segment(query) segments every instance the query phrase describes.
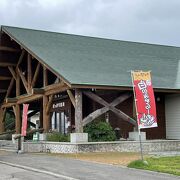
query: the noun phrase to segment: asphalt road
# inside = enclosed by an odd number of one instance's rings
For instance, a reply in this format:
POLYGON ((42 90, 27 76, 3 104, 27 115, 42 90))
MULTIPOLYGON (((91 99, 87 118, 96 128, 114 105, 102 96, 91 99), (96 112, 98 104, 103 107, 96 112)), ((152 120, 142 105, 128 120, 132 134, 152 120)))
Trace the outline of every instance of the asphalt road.
MULTIPOLYGON (((36 179, 41 180, 57 180, 57 177, 56 177, 49 175, 35 172, 22 169, 22 168, 13 167, 8 165, 2 164, 0 164, 0 180, 38 180, 36 179)), ((62 179, 64 178, 60 178, 58 179, 62 179)))
POLYGON ((15 178, 26 180, 27 179, 32 179, 36 177, 36 179, 58 179, 79 180, 176 180, 180 178, 172 175, 168 175, 154 172, 125 168, 117 166, 107 165, 76 160, 46 155, 44 154, 17 154, 8 152, 4 153, 0 153, 0 174, 2 171, 2 175, 7 175, 11 176, 15 178), (4 164, 5 161, 9 164, 4 164))

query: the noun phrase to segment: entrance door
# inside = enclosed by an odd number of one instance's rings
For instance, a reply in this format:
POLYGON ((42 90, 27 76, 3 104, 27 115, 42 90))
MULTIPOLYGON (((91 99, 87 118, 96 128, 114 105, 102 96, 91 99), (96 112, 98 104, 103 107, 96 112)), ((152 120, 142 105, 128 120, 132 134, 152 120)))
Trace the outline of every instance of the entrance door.
POLYGON ((63 111, 59 113, 59 132, 63 133, 61 134, 66 134, 67 133, 66 126, 65 128, 67 118, 64 111, 63 111))
POLYGON ((52 116, 52 130, 56 130, 61 133, 63 134, 67 134, 68 132, 68 128, 70 124, 69 124, 66 113, 64 112, 66 111, 60 111, 58 112, 54 112, 52 116))

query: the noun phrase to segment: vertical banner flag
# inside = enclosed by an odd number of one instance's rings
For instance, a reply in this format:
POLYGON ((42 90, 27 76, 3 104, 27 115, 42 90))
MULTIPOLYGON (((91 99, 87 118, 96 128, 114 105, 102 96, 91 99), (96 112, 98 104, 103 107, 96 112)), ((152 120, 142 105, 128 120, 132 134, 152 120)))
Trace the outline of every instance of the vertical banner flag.
POLYGON ((24 136, 26 136, 27 126, 28 112, 28 110, 29 104, 23 104, 23 110, 22 123, 21 135, 24 136))
POLYGON ((150 71, 145 72, 141 71, 132 71, 132 74, 134 89, 135 98, 137 118, 139 129, 146 128, 150 128, 157 127, 156 108, 155 102, 153 89, 151 80, 151 76, 150 71))

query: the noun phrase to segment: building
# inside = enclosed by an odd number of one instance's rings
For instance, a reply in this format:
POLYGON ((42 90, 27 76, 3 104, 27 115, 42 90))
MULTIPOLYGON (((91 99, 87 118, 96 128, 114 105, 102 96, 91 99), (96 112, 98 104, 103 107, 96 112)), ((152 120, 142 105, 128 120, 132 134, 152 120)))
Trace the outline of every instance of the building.
POLYGON ((113 128, 120 128, 122 138, 128 138, 128 132, 133 131, 136 126, 132 86, 130 70, 151 70, 154 89, 157 107, 158 123, 158 127, 144 130, 147 134, 147 139, 180 139, 180 118, 179 114, 180 100, 180 48, 177 47, 149 44, 97 38, 66 34, 26 29, 14 27, 2 26, 0 34, 0 128, 0 133, 4 132, 4 116, 7 111, 13 111, 16 119, 15 129, 16 133, 20 133, 21 127, 21 112, 23 103, 30 103, 31 115, 39 113, 39 126, 44 128, 44 132, 54 129, 63 133, 72 132, 83 132, 83 126, 98 118, 104 119, 110 122, 113 128))

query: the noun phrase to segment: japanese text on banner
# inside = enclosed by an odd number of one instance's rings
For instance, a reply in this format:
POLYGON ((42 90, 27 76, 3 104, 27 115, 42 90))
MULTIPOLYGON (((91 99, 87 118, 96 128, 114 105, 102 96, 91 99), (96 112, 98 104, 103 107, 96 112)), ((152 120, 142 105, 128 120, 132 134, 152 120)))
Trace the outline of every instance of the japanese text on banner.
POLYGON ((147 72, 137 71, 139 72, 132 72, 133 83, 134 87, 134 91, 136 102, 137 117, 138 123, 139 128, 148 128, 157 127, 156 108, 154 96, 154 93, 151 80, 151 75, 149 71, 147 72))

